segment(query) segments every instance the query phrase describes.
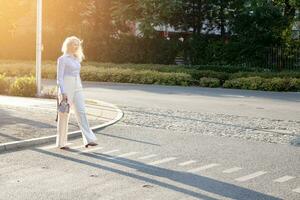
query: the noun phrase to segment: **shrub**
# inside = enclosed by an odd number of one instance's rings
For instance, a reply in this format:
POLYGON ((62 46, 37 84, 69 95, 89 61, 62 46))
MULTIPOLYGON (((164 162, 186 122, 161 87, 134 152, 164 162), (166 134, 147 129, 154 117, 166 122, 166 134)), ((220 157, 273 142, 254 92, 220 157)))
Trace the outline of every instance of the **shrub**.
POLYGON ((199 86, 204 87, 220 87, 221 83, 220 85, 220 80, 217 78, 212 78, 202 77, 199 82, 199 86))
POLYGON ((293 79, 290 79, 290 90, 293 91, 300 91, 300 79, 295 78, 291 78, 293 79))
POLYGON ((248 72, 240 72, 234 73, 230 75, 230 79, 232 79, 244 77, 251 77, 258 76, 264 78, 272 78, 276 77, 281 78, 300 78, 300 72, 292 71, 284 71, 282 72, 248 72))
POLYGON ((276 91, 300 91, 300 79, 294 78, 272 78, 252 77, 247 77, 243 78, 238 78, 225 81, 223 85, 223 87, 227 88, 248 89, 255 90, 276 91))
POLYGON ((9 87, 10 83, 10 82, 9 78, 4 75, 6 74, 0 74, 0 94, 7 94, 8 92, 9 87))
POLYGON ((263 90, 272 91, 289 91, 290 89, 290 85, 289 83, 290 79, 286 78, 274 78, 270 79, 265 79, 265 80, 262 84, 262 86, 261 86, 263 90))
POLYGON ((16 78, 14 82, 10 85, 9 92, 11 95, 20 96, 26 96, 31 97, 35 96, 36 90, 37 89, 35 79, 33 76, 26 76, 24 77, 16 78))
POLYGON ((226 82, 224 81, 228 79, 230 75, 228 73, 222 72, 217 72, 209 70, 200 70, 202 71, 198 70, 200 71, 195 71, 191 73, 193 78, 197 80, 201 79, 203 77, 211 78, 215 78, 219 79, 221 83, 226 82))
POLYGON ((117 68, 95 68, 93 69, 87 69, 82 72, 81 75, 82 80, 96 81, 107 82, 119 82, 128 83, 151 84, 174 85, 180 85, 185 86, 190 84, 192 80, 191 75, 186 73, 162 72, 147 70, 140 70, 117 68))
POLYGON ((52 88, 48 88, 42 89, 41 93, 44 98, 55 99, 57 96, 57 88, 55 87, 50 87, 52 88))

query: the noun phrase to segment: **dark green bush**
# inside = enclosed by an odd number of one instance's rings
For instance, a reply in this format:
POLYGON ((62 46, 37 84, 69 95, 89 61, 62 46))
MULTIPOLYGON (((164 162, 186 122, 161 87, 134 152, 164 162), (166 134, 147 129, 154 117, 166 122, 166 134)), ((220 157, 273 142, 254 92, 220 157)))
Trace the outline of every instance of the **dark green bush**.
POLYGON ((300 72, 292 72, 285 71, 281 72, 242 72, 234 73, 230 75, 230 79, 240 78, 245 77, 251 77, 258 76, 264 78, 272 78, 276 77, 281 78, 300 78, 300 72))
MULTIPOLYGON (((210 70, 198 70, 197 67, 204 67, 202 66, 195 66, 191 67, 187 66, 168 65, 148 64, 134 64, 130 63, 126 64, 101 63, 91 62, 84 62, 81 71, 81 77, 83 81, 119 82, 126 83, 152 84, 173 85, 179 85, 183 86, 190 85, 208 87, 217 87, 218 83, 221 86, 228 88, 234 88, 260 90, 277 91, 299 91, 300 72, 291 72, 285 71, 276 73, 274 72, 248 72, 244 71, 235 73, 236 68, 231 72, 228 70, 221 71, 222 66, 217 66, 218 71, 210 70)), ((34 63, 26 63, 28 62, 18 63, 13 62, 4 64, 0 63, 0 72, 4 72, 8 71, 8 77, 16 75, 15 77, 25 76, 29 72, 34 71, 34 63), (23 67, 24 66, 27 71, 23 70, 18 75, 18 70, 23 67)), ((47 61, 43 63, 42 73, 42 77, 49 79, 56 79, 56 63, 47 61)), ((230 65, 226 67, 230 70, 230 65)), ((4 87, 5 83, 0 85, 4 87)))
POLYGON ((199 82, 199 86, 204 87, 219 87, 221 86, 220 81, 218 78, 212 78, 202 77, 199 82))
POLYGON ((107 82, 119 82, 128 83, 151 84, 175 85, 180 85, 184 86, 189 85, 192 80, 191 75, 186 73, 162 72, 147 70, 121 69, 123 68, 90 68, 82 71, 81 76, 82 80, 96 81, 107 82))
POLYGON ((276 91, 300 91, 300 79, 294 78, 272 78, 252 77, 247 77, 243 78, 238 78, 225 81, 223 85, 224 88, 230 88, 245 89, 255 90, 276 91))
POLYGON ((167 40, 164 38, 157 37, 153 38, 141 38, 133 36, 123 35, 118 38, 112 38, 105 43, 101 43, 98 49, 102 49, 102 53, 97 56, 97 61, 104 62, 127 63, 150 63, 169 64, 173 64, 177 55, 181 48, 179 40, 167 40))
POLYGON ((263 78, 259 77, 248 77, 246 78, 239 78, 231 80, 228 80, 224 82, 223 87, 228 88, 248 89, 255 90, 262 89, 260 88, 263 82, 263 78))
POLYGON ((268 91, 289 91, 290 89, 290 79, 286 78, 273 78, 269 79, 262 79, 264 80, 261 85, 262 89, 268 91))
POLYGON ((229 78, 230 74, 225 72, 217 72, 209 70, 196 70, 198 71, 193 71, 191 74, 194 79, 198 80, 203 77, 212 78, 216 78, 220 80, 221 82, 222 83, 229 78))
POLYGON ((24 76, 26 77, 22 77, 16 78, 14 82, 10 85, 9 92, 11 95, 20 96, 34 97, 36 93, 37 87, 36 89, 36 85, 35 78, 32 76, 24 76))
POLYGON ((293 79, 290 79, 290 90, 293 91, 300 91, 300 79, 295 78, 291 78, 293 79))

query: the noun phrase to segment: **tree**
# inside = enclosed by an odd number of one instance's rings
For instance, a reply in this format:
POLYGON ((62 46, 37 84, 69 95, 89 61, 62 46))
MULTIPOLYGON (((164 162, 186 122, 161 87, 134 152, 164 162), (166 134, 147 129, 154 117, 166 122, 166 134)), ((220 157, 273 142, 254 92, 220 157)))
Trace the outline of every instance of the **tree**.
POLYGON ((146 38, 154 35, 155 31, 154 27, 160 25, 164 25, 168 24, 172 19, 173 15, 177 12, 180 0, 125 0, 113 0, 113 5, 112 14, 114 19, 119 25, 123 24, 124 25, 128 23, 128 21, 137 22, 139 23, 139 28, 146 38))

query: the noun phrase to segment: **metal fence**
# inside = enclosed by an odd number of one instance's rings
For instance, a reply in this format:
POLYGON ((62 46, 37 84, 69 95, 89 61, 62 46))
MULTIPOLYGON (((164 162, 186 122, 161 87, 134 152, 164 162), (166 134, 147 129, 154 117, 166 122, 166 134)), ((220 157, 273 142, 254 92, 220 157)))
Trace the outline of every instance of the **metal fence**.
POLYGON ((275 46, 277 47, 270 47, 266 48, 265 68, 271 69, 274 70, 280 70, 278 71, 285 70, 300 70, 300 48, 286 48, 279 46, 275 46))
MULTIPOLYGON (((256 50, 252 50, 253 54, 248 52, 244 55, 240 55, 236 60, 231 63, 227 63, 228 59, 223 56, 224 62, 209 63, 203 62, 196 65, 215 65, 219 66, 226 65, 248 68, 263 70, 280 71, 284 70, 295 71, 300 71, 300 47, 289 47, 291 48, 280 46, 271 46, 273 47, 258 48, 256 52, 256 50)), ((191 61, 188 53, 186 57, 177 57, 174 62, 177 64, 191 65, 191 61)))

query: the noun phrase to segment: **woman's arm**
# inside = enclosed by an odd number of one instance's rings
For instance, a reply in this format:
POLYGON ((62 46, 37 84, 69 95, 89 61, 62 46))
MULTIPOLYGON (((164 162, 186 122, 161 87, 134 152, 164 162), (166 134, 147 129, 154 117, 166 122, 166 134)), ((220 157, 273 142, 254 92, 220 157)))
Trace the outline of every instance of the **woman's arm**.
POLYGON ((62 57, 61 57, 57 59, 57 84, 59 85, 61 93, 64 94, 65 90, 64 92, 64 82, 63 84, 64 74, 65 64, 62 57))

